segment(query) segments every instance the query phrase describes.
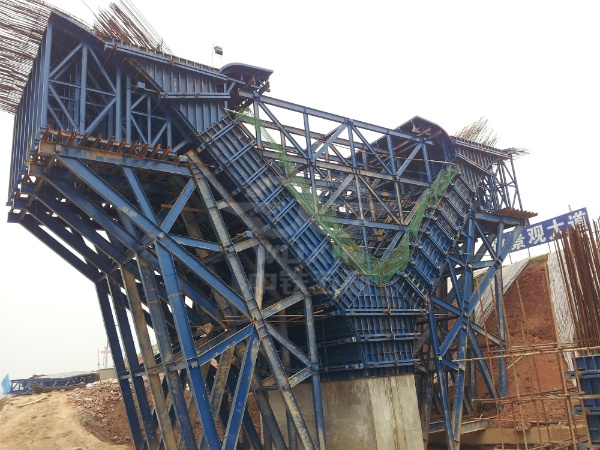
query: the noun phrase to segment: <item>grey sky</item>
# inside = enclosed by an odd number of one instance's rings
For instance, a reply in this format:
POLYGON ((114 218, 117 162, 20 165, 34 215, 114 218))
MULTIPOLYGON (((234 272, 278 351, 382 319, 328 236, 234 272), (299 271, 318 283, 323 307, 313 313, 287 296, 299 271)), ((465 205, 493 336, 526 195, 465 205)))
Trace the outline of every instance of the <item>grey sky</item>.
MULTIPOLYGON (((439 124, 451 134, 484 114, 501 137, 498 148, 517 146, 532 149, 532 154, 516 161, 517 174, 525 209, 538 212, 540 221, 586 205, 592 218, 600 216, 599 186, 600 148, 594 136, 600 120, 600 68, 598 57, 600 2, 575 1, 379 2, 319 2, 137 1, 137 6, 177 55, 211 65, 211 44, 224 47, 223 63, 243 62, 272 69, 271 96, 393 128, 417 114, 439 124)), ((19 225, 7 224, 1 215, 0 228, 0 379, 8 372, 13 379, 34 374, 95 369, 98 349, 107 342, 92 285, 19 225)), ((13 116, 0 112, 0 193, 7 191, 13 116)), ((91 14, 81 1, 55 0, 53 4, 91 22, 91 14)), ((85 0, 93 9, 97 2, 85 0)))

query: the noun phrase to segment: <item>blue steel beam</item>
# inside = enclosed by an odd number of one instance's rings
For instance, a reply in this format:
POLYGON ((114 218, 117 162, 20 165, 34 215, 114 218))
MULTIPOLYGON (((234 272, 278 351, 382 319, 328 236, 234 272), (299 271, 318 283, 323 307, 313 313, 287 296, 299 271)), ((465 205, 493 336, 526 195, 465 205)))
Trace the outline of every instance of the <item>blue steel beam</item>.
POLYGON ((177 242, 161 229, 151 220, 119 194, 115 190, 84 164, 78 160, 66 157, 58 158, 68 167, 83 181, 114 206, 126 214, 132 222, 136 224, 140 229, 151 236, 158 244, 174 254, 186 267, 214 288, 237 308, 243 314, 248 317, 250 313, 243 299, 232 289, 195 258, 185 251, 177 242))
POLYGON ((144 446, 144 438, 141 431, 135 404, 128 378, 121 378, 121 375, 128 374, 123 357, 108 297, 107 288, 101 283, 96 283, 96 291, 106 331, 113 360, 118 377, 118 382, 125 407, 126 415, 133 441, 136 450, 141 450, 144 446))
MULTIPOLYGON (((141 212, 136 212, 137 210, 127 202, 127 206, 125 208, 121 208, 121 210, 127 213, 131 220, 139 226, 141 220, 140 219, 142 216, 141 212)), ((304 423, 296 421, 296 425, 300 427, 300 434, 304 436, 305 443, 311 442, 310 437, 307 432, 304 423)), ((289 392, 285 394, 286 402, 288 407, 297 409, 297 405, 292 397, 289 392)), ((165 268, 164 263, 162 268, 163 274, 163 278, 169 273, 174 275, 174 271, 171 267, 169 272, 165 272, 165 268)), ((161 251, 165 251, 162 247, 158 246, 156 251, 160 254, 161 251)), ((77 162, 70 160, 71 166, 77 166, 77 162)), ((143 222, 146 223, 150 222, 152 225, 150 226, 155 226, 154 221, 143 222)), ((147 204, 145 209, 149 212, 151 210, 147 204)), ((270 359, 271 364, 277 364, 277 362, 273 362, 273 358, 270 359)), ((151 230, 141 229, 146 232, 151 230)), ((176 290, 173 292, 178 292, 177 288, 173 287, 176 290)), ((89 177, 85 179, 89 183, 89 177)), ((166 253, 167 257, 171 254, 166 253)), ((169 294, 170 296, 175 295, 173 294, 169 294)), ((193 369, 193 367, 189 366, 188 367, 193 369)), ((130 175, 130 181, 132 178, 130 175)), ((203 386, 200 383, 199 386, 203 386)))
POLYGON ((433 349, 435 360, 436 358, 435 368, 438 378, 438 386, 440 390, 442 407, 442 411, 441 411, 444 421, 447 439, 447 443, 450 450, 455 450, 454 433, 454 429, 452 426, 452 418, 450 413, 450 409, 446 383, 444 382, 445 378, 444 371, 442 365, 437 362, 442 359, 439 347, 439 342, 437 332, 438 327, 436 325, 433 308, 429 307, 429 327, 434 331, 429 334, 431 338, 430 343, 433 349))
POLYGON ((397 137, 422 143, 432 144, 434 143, 425 138, 416 137, 410 134, 405 133, 360 121, 355 120, 334 114, 329 113, 277 99, 258 94, 259 93, 252 93, 240 90, 237 94, 242 98, 253 100, 258 102, 260 106, 265 105, 269 105, 312 116, 338 123, 347 124, 352 124, 355 128, 359 128, 381 134, 397 137))
POLYGON ((159 172, 166 174, 174 175, 189 176, 189 170, 186 166, 171 162, 153 159, 110 151, 69 146, 69 145, 45 141, 41 141, 38 148, 40 154, 47 155, 52 155, 55 153, 59 153, 65 156, 69 156, 89 162, 116 165, 159 172))
POLYGON ((159 445, 159 441, 153 419, 146 392, 144 380, 140 377, 134 376, 135 372, 139 371, 140 367, 128 317, 127 318, 125 303, 120 287, 111 282, 108 282, 109 293, 113 300, 113 305, 118 324, 119 332, 129 366, 133 390, 135 395, 146 439, 150 450, 158 449, 159 445))
MULTIPOLYGON (((156 373, 149 372, 156 367, 156 360, 152 350, 152 346, 145 319, 142 304, 134 274, 121 266, 121 271, 126 294, 128 298, 130 309, 139 343, 141 355, 145 370, 148 374, 148 382, 153 401, 158 423, 161 433, 161 438, 165 446, 166 450, 175 450, 177 445, 168 411, 166 400, 161 384, 160 375, 156 373)), ((164 377, 166 382, 167 377, 164 377)))
MULTIPOLYGON (((467 236, 465 244, 465 269, 462 284, 464 290, 458 301, 461 311, 461 317, 456 321, 462 324, 459 332, 456 351, 457 355, 456 360, 462 360, 455 380, 452 412, 454 428, 453 432, 457 448, 460 448, 460 437, 463 412, 463 401, 465 382, 465 377, 466 363, 465 363, 467 347, 468 305, 465 304, 465 299, 469 297, 469 292, 471 289, 473 278, 472 262, 474 249, 474 218, 470 216, 467 223, 467 236)), ((457 293, 461 290, 455 284, 455 289, 457 293)), ((450 265, 451 271, 455 270, 450 265)))
POLYGON ((206 436, 210 450, 220 450, 220 442, 215 423, 212 417, 205 381, 198 362, 196 350, 185 307, 185 303, 177 277, 171 254, 155 241, 156 248, 161 267, 161 271, 174 317, 178 336, 186 363, 186 367, 189 378, 189 383, 195 402, 196 409, 199 413, 202 427, 206 436))
MULTIPOLYGON (((67 183, 60 179, 46 178, 50 183, 103 227, 106 232, 113 235, 128 248, 137 251, 141 258, 146 258, 155 268, 159 267, 158 259, 147 250, 145 250, 141 242, 116 224, 117 223, 98 207, 86 198, 83 194, 72 187, 67 183)), ((110 257, 117 262, 127 264, 130 258, 108 243, 90 225, 85 223, 62 204, 54 199, 40 198, 51 210, 60 211, 61 218, 70 217, 71 225, 78 230, 87 229, 87 232, 82 233, 85 237, 91 240, 110 257)), ((215 320, 220 321, 221 312, 186 280, 180 279, 185 294, 195 302, 215 320)))
MULTIPOLYGON (((156 283, 152 267, 146 262, 140 259, 138 262, 138 266, 145 293, 148 303, 150 314, 152 318, 153 326, 162 361, 167 367, 175 362, 170 339, 157 290, 156 283)), ((180 435, 185 449, 196 450, 195 438, 190 418, 187 412, 187 407, 182 386, 176 372, 167 369, 164 379, 167 381, 168 390, 171 396, 171 401, 174 406, 175 415, 179 426, 180 435)))
POLYGON ((246 403, 250 387, 250 382, 258 354, 259 346, 259 338, 257 330, 253 327, 252 332, 249 338, 244 357, 241 363, 238 385, 232 400, 232 405, 227 427, 224 434, 223 445, 223 450, 235 450, 241 425, 246 411, 246 403))

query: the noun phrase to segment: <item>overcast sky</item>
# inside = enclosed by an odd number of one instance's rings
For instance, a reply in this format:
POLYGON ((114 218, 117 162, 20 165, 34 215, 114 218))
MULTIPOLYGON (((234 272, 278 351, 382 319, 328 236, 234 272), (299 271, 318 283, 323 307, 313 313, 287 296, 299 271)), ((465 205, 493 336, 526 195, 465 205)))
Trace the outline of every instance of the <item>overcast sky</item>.
MULTIPOLYGON (((392 128, 417 115, 441 125, 450 134, 484 115, 501 138, 498 148, 525 147, 533 152, 515 162, 524 208, 539 214, 532 222, 549 218, 586 206, 592 218, 600 215, 599 187, 600 149, 594 133, 600 122, 600 67, 598 60, 600 2, 568 1, 379 2, 321 1, 312 2, 136 1, 139 8, 176 55, 211 65, 211 45, 220 45, 224 51, 222 63, 242 62, 274 70, 270 96, 392 128)), ((98 349, 107 343, 93 286, 18 224, 6 224, 5 214, 0 217, 0 377, 23 378, 34 374, 96 369, 98 349)), ((0 112, 0 193, 7 192, 13 116, 0 112)), ((92 23, 91 13, 81 1, 56 0, 52 3, 92 23)), ((97 1, 85 0, 94 9, 97 1)))

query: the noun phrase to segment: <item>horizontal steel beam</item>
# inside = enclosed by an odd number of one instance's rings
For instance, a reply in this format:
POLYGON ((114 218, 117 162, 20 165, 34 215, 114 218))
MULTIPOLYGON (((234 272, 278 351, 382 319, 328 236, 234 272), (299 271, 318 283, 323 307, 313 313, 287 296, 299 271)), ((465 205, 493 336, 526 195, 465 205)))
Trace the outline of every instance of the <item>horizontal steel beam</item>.
POLYGON ((227 100, 231 98, 231 95, 227 93, 201 92, 161 92, 160 95, 165 99, 171 99, 175 100, 182 99, 189 99, 212 100, 227 100))
POLYGON ((498 223, 501 222, 507 225, 527 225, 528 221, 527 219, 523 219, 491 213, 478 212, 474 215, 476 219, 485 221, 498 223))
POLYGON ((64 144, 45 141, 41 141, 38 147, 39 153, 43 155, 50 155, 59 154, 64 156, 68 156, 84 160, 89 162, 120 165, 129 167, 161 172, 169 174, 185 176, 190 177, 189 167, 187 165, 174 163, 136 156, 107 151, 69 146, 64 144))
MULTIPOLYGON (((387 173, 382 173, 371 170, 368 170, 348 165, 337 164, 319 160, 312 162, 310 158, 306 158, 294 155, 286 154, 286 157, 292 162, 309 167, 314 167, 351 174, 357 174, 368 177, 388 181, 392 181, 396 180, 403 183, 427 187, 431 186, 430 182, 404 177, 397 177, 387 173)), ((275 151, 267 149, 263 149, 262 152, 263 156, 279 160, 279 154, 275 151)))
POLYGON ((313 116, 343 124, 352 124, 353 126, 374 132, 422 143, 434 144, 426 138, 414 136, 410 134, 360 121, 355 120, 345 117, 292 103, 258 94, 239 90, 238 94, 241 98, 258 101, 269 105, 286 109, 296 112, 313 116))

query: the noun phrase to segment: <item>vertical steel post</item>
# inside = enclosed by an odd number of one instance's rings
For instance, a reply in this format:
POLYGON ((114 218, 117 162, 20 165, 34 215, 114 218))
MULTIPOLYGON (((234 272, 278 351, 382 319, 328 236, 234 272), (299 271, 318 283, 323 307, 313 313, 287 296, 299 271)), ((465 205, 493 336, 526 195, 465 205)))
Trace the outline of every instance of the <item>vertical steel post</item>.
POLYGON ((190 388, 194 398, 196 410, 199 414, 201 422, 210 450, 220 450, 220 442, 215 423, 212 417, 205 381, 197 361, 197 354, 190 327, 184 301, 171 254, 155 240, 155 247, 161 268, 161 272, 170 303, 181 348, 186 364, 190 388))
POLYGON ((44 127, 48 126, 48 122, 47 118, 48 108, 49 84, 50 75, 51 59, 52 35, 52 23, 49 22, 46 30, 45 39, 43 50, 43 68, 42 97, 41 126, 44 127))
POLYGON ((262 304, 264 292, 265 276, 265 265, 266 251, 263 245, 258 245, 256 251, 257 256, 257 260, 255 270, 255 281, 254 296, 257 303, 259 309, 262 309, 262 304))
POLYGON ((250 387, 251 379, 259 349, 260 341, 256 329, 253 329, 252 333, 248 339, 245 355, 241 363, 240 371, 237 388, 233 397, 230 415, 223 441, 223 450, 235 450, 241 425, 242 423, 247 399, 250 387))
POLYGON ((144 439, 141 431, 136 409, 135 403, 133 398, 126 367, 124 362, 108 297, 107 287, 103 286, 104 282, 97 282, 95 286, 106 331, 113 360, 115 367, 124 404, 127 418, 131 433, 133 442, 136 450, 141 450, 144 446, 144 439))
MULTIPOLYGON (((289 450, 298 450, 298 446, 294 424, 290 413, 286 409, 286 416, 288 436, 288 444, 289 450)), ((282 363, 286 373, 291 369, 290 358, 290 351, 282 345, 281 347, 282 363)), ((280 322, 279 326, 281 334, 287 338, 288 336, 288 331, 286 313, 286 309, 280 310, 280 322)))
POLYGON ((171 397, 171 400, 179 426, 180 434, 185 450, 196 450, 197 448, 182 386, 176 371, 170 370, 168 366, 175 362, 172 347, 157 288, 154 271, 150 264, 142 259, 138 257, 138 266, 142 281, 143 286, 154 328, 155 335, 163 363, 167 369, 165 376, 171 397))
POLYGON ((114 133, 116 141, 120 141, 123 139, 122 124, 122 99, 121 76, 122 74, 121 67, 118 65, 116 69, 116 80, 115 89, 116 100, 115 107, 115 131, 114 133))
POLYGON ((149 372, 156 367, 156 360, 152 350, 152 346, 149 335, 140 297, 134 275, 121 265, 121 272, 123 281, 129 301, 131 314, 133 319, 142 358, 148 377, 148 382, 153 400, 158 422, 161 432, 162 439, 167 450, 177 450, 177 442, 174 436, 165 396, 161 385, 160 374, 149 372))
POLYGON ((399 218, 401 223, 404 223, 403 214, 400 183, 397 176, 397 170, 393 146, 392 137, 388 133, 387 138, 388 151, 390 156, 390 164, 394 177, 394 188, 395 190, 398 209, 399 218))
MULTIPOLYGON (((461 361, 458 368, 455 383, 453 401, 453 409, 452 413, 454 426, 453 434, 457 449, 460 445, 460 441, 464 394, 466 365, 467 336, 469 301, 471 295, 473 274, 472 267, 472 263, 474 247, 474 219, 471 213, 467 223, 467 233, 465 245, 465 265, 462 283, 461 295, 456 297, 459 299, 459 305, 462 315, 459 319, 461 323, 457 343, 457 359, 461 361)), ((460 289, 458 285, 454 289, 460 289)))
POLYGON ((87 65, 88 49, 87 44, 83 43, 82 47, 81 80, 80 100, 79 121, 79 132, 83 134, 85 131, 86 107, 87 93, 87 65))
MULTIPOLYGON (((495 304, 498 320, 498 336, 501 342, 501 350, 506 350, 506 328, 504 310, 499 293, 502 288, 502 259, 496 264, 500 264, 496 272, 495 286, 496 296, 495 294, 496 306, 495 304)), ((508 397, 508 385, 506 367, 506 358, 498 358, 499 386, 500 396, 504 397, 508 397)), ((496 254, 500 255, 503 245, 504 223, 499 221, 496 245, 496 254)))
POLYGON ((425 450, 427 447, 429 432, 434 390, 433 378, 435 369, 435 358, 433 346, 429 344, 428 353, 428 369, 426 383, 425 394, 422 403, 423 409, 422 432, 425 450))
POLYGON ((455 450, 455 446, 453 429, 448 397, 446 377, 442 366, 439 343, 437 332, 437 328, 434 313, 434 307, 432 302, 430 302, 429 311, 429 319, 430 335, 431 339, 430 342, 433 347, 436 361, 435 365, 438 378, 438 384, 441 396, 442 410, 441 412, 443 417, 446 433, 448 448, 451 450, 455 450))
POLYGON ((152 117, 151 100, 150 95, 146 95, 147 105, 147 137, 146 144, 151 145, 152 143, 152 123, 151 125, 152 117))
POLYGON ((126 125, 125 123, 126 133, 126 140, 129 144, 132 142, 131 127, 131 122, 132 118, 131 113, 131 93, 132 95, 131 86, 131 75, 127 71, 126 78, 126 98, 125 115, 126 113, 125 119, 126 125))
POLYGON ((431 183, 432 181, 432 175, 430 165, 430 163, 427 150, 427 146, 424 142, 422 145, 422 149, 424 161, 424 163, 426 171, 427 181, 431 183))
POLYGON ((311 378, 316 431, 319 450, 326 450, 326 438, 324 416, 319 368, 318 352, 316 343, 316 339, 314 319, 314 311, 312 302, 312 298, 307 292, 304 303, 308 349, 313 372, 311 378))
POLYGON ((113 282, 109 280, 108 285, 110 294, 113 300, 113 304, 121 339, 123 343, 128 364, 134 393, 136 397, 143 428, 144 428, 146 440, 149 446, 150 450, 158 449, 159 443, 154 422, 152 418, 152 412, 150 408, 145 388, 145 384, 143 378, 135 374, 140 368, 128 318, 127 316, 125 303, 120 288, 113 282))
POLYGON ((511 154, 510 159, 511 166, 512 172, 512 177, 514 181, 515 188, 517 197, 519 202, 519 208, 522 209, 522 203, 517 181, 515 169, 514 165, 514 161, 511 154))

